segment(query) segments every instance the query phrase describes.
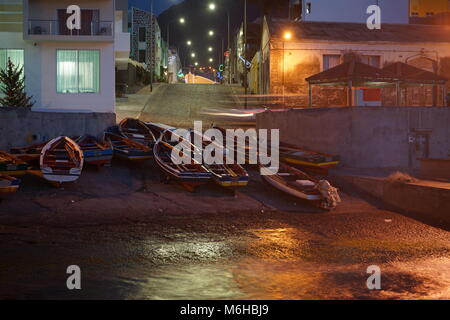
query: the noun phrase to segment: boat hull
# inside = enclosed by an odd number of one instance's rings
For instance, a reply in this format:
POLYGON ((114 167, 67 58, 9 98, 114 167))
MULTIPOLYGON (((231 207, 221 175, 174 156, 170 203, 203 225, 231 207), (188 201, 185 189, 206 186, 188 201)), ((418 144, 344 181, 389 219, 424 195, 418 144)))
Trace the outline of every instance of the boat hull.
POLYGON ((19 188, 20 184, 20 180, 12 177, 10 176, 2 175, 4 176, 0 176, 0 196, 4 196, 9 195, 16 192, 19 188))
POLYGON ((319 201, 323 199, 324 198, 320 195, 309 195, 305 193, 295 189, 293 189, 286 185, 267 175, 262 175, 263 179, 277 189, 285 193, 295 197, 298 198, 310 201, 319 201))
POLYGON ((46 144, 42 151, 40 159, 40 166, 42 175, 47 181, 58 184, 77 181, 76 180, 80 177, 84 163, 84 158, 83 153, 79 146, 70 138, 62 136, 63 137, 57 137, 46 144), (65 149, 56 149, 57 147, 61 148, 64 147, 65 149), (66 149, 71 147, 70 152, 66 149))

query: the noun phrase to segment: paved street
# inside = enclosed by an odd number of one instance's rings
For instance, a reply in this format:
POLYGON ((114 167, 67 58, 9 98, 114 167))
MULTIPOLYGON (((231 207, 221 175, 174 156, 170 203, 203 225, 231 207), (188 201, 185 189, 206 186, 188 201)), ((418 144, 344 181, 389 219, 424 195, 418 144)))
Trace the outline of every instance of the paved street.
POLYGON ((244 105, 237 96, 243 93, 242 87, 235 85, 231 86, 223 85, 214 85, 200 84, 196 85, 174 84, 170 85, 166 84, 161 84, 157 86, 152 94, 145 90, 143 94, 134 95, 130 95, 131 102, 120 102, 117 107, 119 119, 129 116, 136 117, 144 121, 160 122, 179 127, 193 127, 193 120, 201 120, 218 123, 220 120, 210 118, 200 114, 201 109, 216 108, 240 108, 244 105))
MULTIPOLYGON (((55 189, 34 177, 25 177, 22 189, 13 198, 0 202, 0 298, 175 299, 450 299, 450 233, 388 210, 378 203, 361 198, 351 190, 341 190, 343 201, 336 211, 326 212, 280 193, 264 183, 256 170, 250 168, 251 180, 250 185, 234 194, 213 185, 205 185, 193 194, 165 181, 154 162, 136 165, 115 160, 111 168, 86 169, 78 183, 55 189), (82 273, 82 290, 69 291, 66 287, 66 268, 70 265, 79 265, 82 273), (366 268, 374 264, 381 268, 381 290, 368 290, 366 268)), ((187 125, 202 106, 226 105, 232 100, 230 88, 225 86, 176 85, 158 87, 140 114, 140 119, 187 125)))

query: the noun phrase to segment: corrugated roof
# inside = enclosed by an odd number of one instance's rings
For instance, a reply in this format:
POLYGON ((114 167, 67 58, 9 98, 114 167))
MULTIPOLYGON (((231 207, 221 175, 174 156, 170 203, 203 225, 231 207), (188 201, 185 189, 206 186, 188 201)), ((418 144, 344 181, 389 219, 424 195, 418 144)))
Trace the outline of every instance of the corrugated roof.
POLYGON ((369 42, 376 41, 399 42, 442 42, 450 43, 450 26, 419 25, 407 24, 382 24, 381 30, 369 30, 365 24, 357 23, 323 22, 314 22, 296 21, 279 20, 275 21, 268 21, 270 33, 273 38, 282 38, 284 32, 288 30, 292 32, 294 37, 292 41, 304 39, 313 40, 343 41, 348 42, 369 42))

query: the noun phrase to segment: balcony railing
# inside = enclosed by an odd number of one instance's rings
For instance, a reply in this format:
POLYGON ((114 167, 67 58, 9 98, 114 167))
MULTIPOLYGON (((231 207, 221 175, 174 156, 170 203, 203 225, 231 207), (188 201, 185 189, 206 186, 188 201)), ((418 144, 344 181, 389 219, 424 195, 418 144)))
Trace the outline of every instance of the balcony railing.
POLYGON ((50 35, 73 36, 113 36, 113 21, 93 21, 86 23, 82 23, 81 29, 75 29, 71 30, 66 27, 66 21, 50 20, 28 20, 28 35, 50 35))

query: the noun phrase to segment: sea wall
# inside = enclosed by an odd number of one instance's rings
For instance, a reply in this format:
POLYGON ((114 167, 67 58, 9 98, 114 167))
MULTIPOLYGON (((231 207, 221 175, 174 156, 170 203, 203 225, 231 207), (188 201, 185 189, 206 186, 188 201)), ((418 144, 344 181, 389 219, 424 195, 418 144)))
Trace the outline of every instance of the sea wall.
POLYGON ((13 146, 22 146, 47 141, 53 138, 61 135, 72 136, 77 136, 85 134, 100 136, 108 126, 116 125, 116 117, 114 113, 90 113, 46 112, 38 112, 23 108, 0 108, 0 149, 7 150, 13 146))
POLYGON ((267 111, 257 116, 257 128, 274 129, 280 129, 280 138, 282 142, 290 143, 313 150, 340 155, 342 166, 358 168, 409 167, 419 167, 419 158, 448 158, 450 151, 450 107, 337 107, 335 108, 317 108, 291 109, 280 111, 267 111))

